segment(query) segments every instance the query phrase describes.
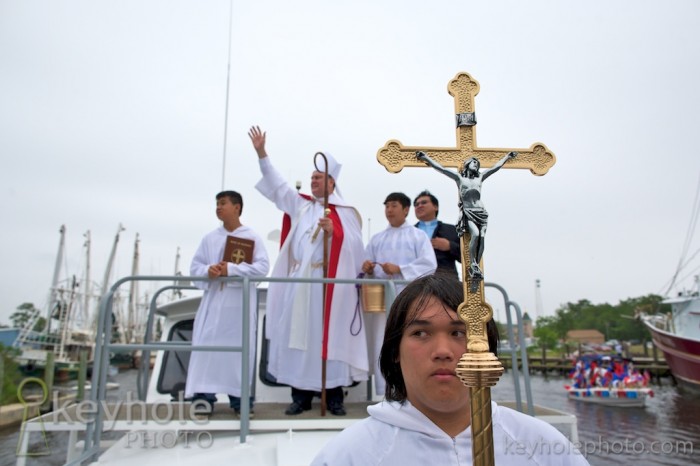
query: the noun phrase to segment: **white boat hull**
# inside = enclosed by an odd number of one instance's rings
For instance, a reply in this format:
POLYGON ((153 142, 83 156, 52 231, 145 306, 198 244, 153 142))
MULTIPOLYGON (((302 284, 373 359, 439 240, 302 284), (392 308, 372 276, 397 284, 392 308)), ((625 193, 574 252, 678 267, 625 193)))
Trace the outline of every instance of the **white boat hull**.
POLYGON ((569 399, 582 402, 607 406, 626 407, 645 407, 647 397, 653 397, 653 391, 648 388, 626 388, 616 389, 598 388, 582 389, 570 388, 567 390, 569 399))

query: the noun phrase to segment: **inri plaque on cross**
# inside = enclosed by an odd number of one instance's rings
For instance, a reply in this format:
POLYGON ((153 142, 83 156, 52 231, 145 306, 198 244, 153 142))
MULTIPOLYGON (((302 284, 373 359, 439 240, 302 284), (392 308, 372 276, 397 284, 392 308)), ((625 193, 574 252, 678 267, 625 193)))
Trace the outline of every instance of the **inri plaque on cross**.
MULTIPOLYGON (((460 72, 448 83, 448 93, 454 97, 457 144, 455 148, 404 146, 398 140, 390 140, 377 152, 377 159, 388 171, 396 173, 407 167, 423 167, 430 166, 458 181, 462 204, 466 201, 477 205, 472 209, 464 209, 460 206, 465 229, 461 232, 461 245, 464 299, 457 311, 467 328, 467 348, 458 365, 457 373, 470 392, 473 464, 479 466, 493 466, 494 459, 490 387, 495 385, 503 372, 503 367, 494 354, 489 351, 486 324, 492 318, 493 310, 484 298, 482 264, 476 267, 470 257, 470 241, 473 229, 466 229, 467 217, 477 224, 485 221, 482 217, 486 214, 480 202, 481 181, 501 167, 527 169, 539 176, 546 174, 556 161, 554 154, 543 143, 534 143, 527 149, 480 148, 476 147, 474 97, 479 93, 479 83, 466 73, 460 72), (461 172, 453 172, 444 167, 460 168, 461 172), (479 175, 479 168, 489 169, 479 175), (475 164, 470 163, 471 158, 478 160, 475 164), (470 188, 479 192, 469 194, 470 188)), ((483 243, 472 248, 479 260, 483 249, 483 243)))

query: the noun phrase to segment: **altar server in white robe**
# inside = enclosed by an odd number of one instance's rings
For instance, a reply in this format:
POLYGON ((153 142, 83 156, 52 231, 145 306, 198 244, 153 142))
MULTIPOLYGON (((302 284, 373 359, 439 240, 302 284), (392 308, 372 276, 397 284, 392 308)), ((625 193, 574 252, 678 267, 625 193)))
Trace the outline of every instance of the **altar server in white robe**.
MULTIPOLYGON (((381 352, 381 369, 387 381, 386 400, 367 408, 370 416, 354 423, 327 443, 312 462, 311 466, 472 465, 472 437, 469 389, 457 378, 456 369, 466 346, 466 327, 455 311, 464 299, 462 283, 452 274, 436 273, 411 282, 394 301, 387 320, 386 336, 381 352)), ((539 419, 491 402, 494 463, 500 466, 588 466, 586 458, 564 435, 551 425, 539 419)), ((489 348, 495 354, 498 344, 498 330, 492 319, 487 325, 489 348)))
MULTIPOLYGON (((190 270, 191 276, 205 276, 211 279, 235 276, 266 276, 269 270, 269 260, 262 238, 250 228, 241 224, 240 218, 243 208, 242 196, 235 191, 224 191, 216 195, 216 216, 224 223, 203 238, 193 258, 190 270), (229 236, 253 241, 252 263, 223 261, 226 242, 229 236)), ((241 282, 212 281, 193 281, 194 285, 204 290, 201 302, 195 317, 192 339, 192 345, 242 346, 243 310, 242 306, 243 290, 241 282)), ((228 394, 231 408, 240 413, 242 378, 242 356, 240 352, 211 352, 193 351, 190 357, 185 394, 189 399, 206 401, 212 408, 218 394, 228 394)), ((250 283, 249 288, 249 338, 249 380, 252 386, 255 361, 257 314, 257 283, 250 283)), ((249 403, 252 409, 252 398, 249 403)))
MULTIPOLYGON (((395 192, 389 194, 384 201, 386 217, 389 223, 386 229, 374 235, 366 248, 366 258, 362 268, 367 277, 412 281, 422 276, 434 273, 437 267, 437 261, 430 241, 427 235, 406 222, 411 204, 410 198, 403 193, 395 192)), ((373 374, 376 393, 382 395, 385 389, 384 379, 379 370, 379 352, 383 342, 386 318, 386 313, 373 313, 364 313, 368 344, 370 370, 373 374)), ((405 285, 396 285, 396 292, 399 293, 405 285)))
MULTIPOLYGON (((328 284, 325 307, 323 301, 323 285, 319 283, 279 283, 271 282, 268 289, 266 308, 266 331, 269 338, 269 371, 278 382, 292 386, 292 402, 284 413, 295 415, 311 408, 313 396, 322 388, 322 358, 326 359, 326 395, 328 409, 332 415, 345 415, 342 387, 367 379, 368 367, 365 331, 362 325, 356 288, 353 284, 328 284), (327 346, 322 343, 327 334, 327 346)), ((323 232, 329 236, 328 278, 356 278, 360 271, 364 256, 360 214, 341 197, 336 186, 341 166, 326 152, 329 177, 325 176, 325 166, 320 155, 318 170, 313 172, 311 178, 311 196, 299 194, 272 165, 265 149, 266 133, 253 126, 248 133, 258 156, 262 178, 255 187, 288 216, 290 229, 283 228, 281 249, 272 273, 272 277, 307 278, 323 278, 323 232), (329 194, 329 216, 324 215, 324 186, 329 194)), ((304 163, 312 164, 310 156, 304 163)))

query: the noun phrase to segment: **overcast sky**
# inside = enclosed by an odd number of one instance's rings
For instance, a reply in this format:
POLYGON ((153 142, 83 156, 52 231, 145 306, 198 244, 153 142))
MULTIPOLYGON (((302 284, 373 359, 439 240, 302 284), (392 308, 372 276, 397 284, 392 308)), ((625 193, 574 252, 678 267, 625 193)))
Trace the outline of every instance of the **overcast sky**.
MULTIPOLYGON (((253 188, 259 177, 257 158, 245 132, 255 123, 267 131, 269 156, 292 184, 301 179, 307 193, 314 152, 328 151, 344 164, 338 183, 343 194, 363 214, 365 239, 386 227, 382 202, 390 191, 402 191, 412 197, 427 188, 441 200, 440 220, 457 220, 457 191, 452 181, 430 169, 409 168, 391 175, 376 160, 377 150, 392 138, 411 146, 455 146, 454 107, 446 85, 458 72, 466 71, 481 84, 476 103, 478 147, 525 148, 542 141, 557 155, 556 165, 542 178, 521 170, 502 170, 484 183, 483 200, 490 215, 484 259, 486 280, 500 284, 531 315, 538 314, 534 280, 541 279, 541 313, 550 314, 563 303, 586 299, 614 304, 630 297, 663 292, 676 269, 687 233, 700 173, 697 110, 700 106, 700 3, 693 1, 464 1, 362 0, 234 1, 227 128, 225 120, 229 50, 229 0, 96 1, 0 0, 0 219, 0 323, 9 323, 9 315, 23 301, 46 306, 62 224, 68 229, 61 278, 85 276, 84 232, 91 231, 91 278, 100 286, 118 224, 124 224, 112 278, 130 275, 135 235, 140 234, 140 274, 173 274, 177 247, 181 250, 180 268, 185 274, 201 236, 216 227, 214 194, 224 187, 244 194, 243 221, 265 237, 280 225, 280 213, 253 188), (223 175, 224 134, 229 138, 223 175)), ((682 287, 691 287, 693 265, 679 275, 682 287)), ((271 241, 265 245, 274 259, 278 245, 271 241)), ((696 252, 700 242, 694 239, 688 253, 696 252)))

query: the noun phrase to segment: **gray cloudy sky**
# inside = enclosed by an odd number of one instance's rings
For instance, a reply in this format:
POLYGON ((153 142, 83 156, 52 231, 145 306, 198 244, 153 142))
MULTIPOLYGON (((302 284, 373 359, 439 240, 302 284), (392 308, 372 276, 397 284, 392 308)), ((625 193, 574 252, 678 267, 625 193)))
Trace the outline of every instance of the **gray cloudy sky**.
MULTIPOLYGON (((365 237, 385 227, 382 200, 391 191, 405 191, 410 197, 427 188, 441 199, 440 219, 457 220, 456 189, 448 179, 429 169, 408 169, 392 175, 376 162, 376 152, 391 138, 407 146, 455 146, 453 101, 445 86, 461 70, 481 82, 476 102, 478 146, 524 148, 543 141, 557 156, 556 166, 543 178, 521 170, 503 170, 484 183, 484 200, 490 215, 485 257, 486 280, 500 283, 525 310, 535 314, 535 280, 540 278, 543 312, 550 315, 560 304, 585 298, 599 304, 662 291, 675 271, 687 232, 700 172, 700 158, 695 153, 700 95, 700 3, 693 1, 495 1, 301 0, 295 1, 234 1, 225 188, 240 190, 245 199, 243 221, 264 236, 279 226, 280 213, 253 188, 259 176, 256 157, 245 132, 254 123, 268 131, 268 152, 291 183, 301 179, 307 192, 314 152, 328 150, 345 165, 338 181, 344 195, 365 217, 365 237)), ((0 241, 0 322, 7 323, 9 314, 23 301, 45 306, 62 224, 68 227, 62 277, 84 274, 83 234, 89 229, 92 236, 91 277, 100 283, 118 223, 124 224, 113 277, 129 276, 135 234, 140 234, 140 273, 172 274, 178 246, 184 273, 201 237, 216 226, 213 195, 221 189, 230 0, 95 1, 0 0, 0 216, 3 226, 0 241)), ((692 283, 692 266, 680 275, 686 288, 692 283)), ((277 245, 270 241, 267 249, 274 258, 277 245)))

